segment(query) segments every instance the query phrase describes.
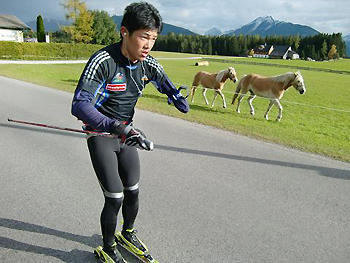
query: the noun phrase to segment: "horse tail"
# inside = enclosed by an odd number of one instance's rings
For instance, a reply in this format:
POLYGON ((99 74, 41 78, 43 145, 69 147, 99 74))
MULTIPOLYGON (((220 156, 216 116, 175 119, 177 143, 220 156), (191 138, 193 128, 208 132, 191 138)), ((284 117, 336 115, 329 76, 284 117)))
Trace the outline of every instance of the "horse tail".
POLYGON ((236 99, 237 98, 242 87, 242 84, 245 76, 241 78, 238 84, 234 95, 231 103, 233 105, 236 99))

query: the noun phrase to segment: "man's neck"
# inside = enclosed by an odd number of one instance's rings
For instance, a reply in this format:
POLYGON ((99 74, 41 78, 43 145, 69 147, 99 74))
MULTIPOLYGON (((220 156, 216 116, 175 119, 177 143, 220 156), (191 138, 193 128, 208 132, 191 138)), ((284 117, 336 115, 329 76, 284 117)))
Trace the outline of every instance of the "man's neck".
POLYGON ((125 57, 132 63, 134 64, 138 62, 138 60, 136 59, 132 59, 129 55, 129 53, 126 46, 125 42, 123 40, 121 47, 121 52, 123 55, 125 57))

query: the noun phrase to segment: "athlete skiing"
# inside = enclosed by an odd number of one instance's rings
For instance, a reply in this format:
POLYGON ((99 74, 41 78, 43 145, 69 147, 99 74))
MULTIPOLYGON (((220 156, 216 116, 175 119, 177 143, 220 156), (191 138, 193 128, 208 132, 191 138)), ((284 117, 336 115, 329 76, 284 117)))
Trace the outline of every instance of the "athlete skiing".
POLYGON ((163 26, 162 19, 157 9, 149 3, 140 2, 131 4, 125 8, 120 30, 121 38, 120 42, 110 45, 96 52, 87 62, 75 91, 72 103, 72 114, 84 123, 86 130, 109 133, 115 135, 116 138, 94 135, 94 133, 88 135, 87 142, 93 166, 104 195, 105 200, 100 219, 103 241, 103 247, 95 248, 95 253, 104 261, 112 260, 117 263, 125 261, 116 248, 116 239, 130 246, 138 253, 145 253, 147 249, 141 240, 135 235, 134 224, 139 208, 138 196, 139 192, 140 165, 137 147, 149 151, 153 147, 146 143, 144 134, 133 127, 134 108, 147 83, 152 81, 160 92, 167 95, 169 99, 179 111, 186 113, 190 110, 186 100, 180 93, 169 79, 162 66, 149 54, 163 26), (123 225, 121 233, 115 238, 118 212, 122 206, 123 225))

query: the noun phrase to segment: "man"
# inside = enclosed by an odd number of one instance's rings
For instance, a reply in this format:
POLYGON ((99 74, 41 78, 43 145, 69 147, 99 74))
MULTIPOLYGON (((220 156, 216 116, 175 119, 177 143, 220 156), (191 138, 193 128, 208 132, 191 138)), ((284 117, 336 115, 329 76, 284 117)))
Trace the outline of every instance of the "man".
POLYGON ((167 95, 169 99, 179 111, 185 113, 189 112, 189 105, 169 79, 161 65, 153 58, 149 54, 163 26, 161 17, 157 9, 145 2, 133 3, 126 7, 121 25, 120 32, 122 40, 115 44, 106 47, 96 52, 87 63, 77 86, 72 103, 72 114, 84 122, 86 130, 111 133, 120 139, 92 135, 88 136, 87 142, 92 163, 104 195, 105 201, 100 220, 103 240, 103 252, 116 262, 124 262, 116 248, 115 235, 118 212, 122 206, 123 221, 122 236, 123 240, 140 251, 146 251, 144 244, 135 236, 134 224, 138 211, 138 200, 140 172, 140 165, 137 147, 148 150, 143 133, 133 127, 134 108, 147 83, 152 81, 160 92, 167 95))

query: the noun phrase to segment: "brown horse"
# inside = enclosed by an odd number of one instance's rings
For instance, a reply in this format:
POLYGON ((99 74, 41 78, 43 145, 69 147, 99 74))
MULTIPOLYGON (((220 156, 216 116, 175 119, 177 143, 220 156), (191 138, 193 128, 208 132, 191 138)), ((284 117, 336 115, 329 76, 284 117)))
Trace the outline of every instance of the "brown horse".
POLYGON ((201 71, 196 74, 193 81, 191 92, 191 97, 192 95, 191 101, 193 104, 194 100, 194 95, 198 85, 202 85, 203 89, 203 96, 206 104, 209 105, 208 101, 206 97, 206 93, 207 89, 214 89, 215 92, 211 107, 213 107, 215 101, 218 94, 222 97, 223 103, 223 107, 226 108, 226 103, 224 95, 222 92, 223 87, 224 89, 224 84, 227 79, 231 79, 234 83, 238 80, 236 74, 235 69, 232 67, 227 68, 229 69, 223 70, 215 74, 212 74, 205 71, 201 71))
POLYGON ((300 71, 295 73, 291 72, 282 75, 271 77, 264 77, 256 74, 252 74, 246 75, 241 79, 237 86, 236 92, 232 100, 233 105, 240 92, 241 92, 238 102, 236 111, 240 114, 240 104, 245 94, 246 94, 249 90, 251 94, 248 99, 248 103, 250 107, 250 111, 251 115, 254 115, 254 108, 252 102, 256 95, 270 99, 270 103, 264 116, 268 120, 268 114, 274 103, 279 109, 279 113, 276 120, 279 121, 282 117, 282 111, 283 109, 279 101, 282 97, 285 91, 291 86, 292 86, 301 94, 305 93, 306 89, 305 88, 304 81, 300 71))

